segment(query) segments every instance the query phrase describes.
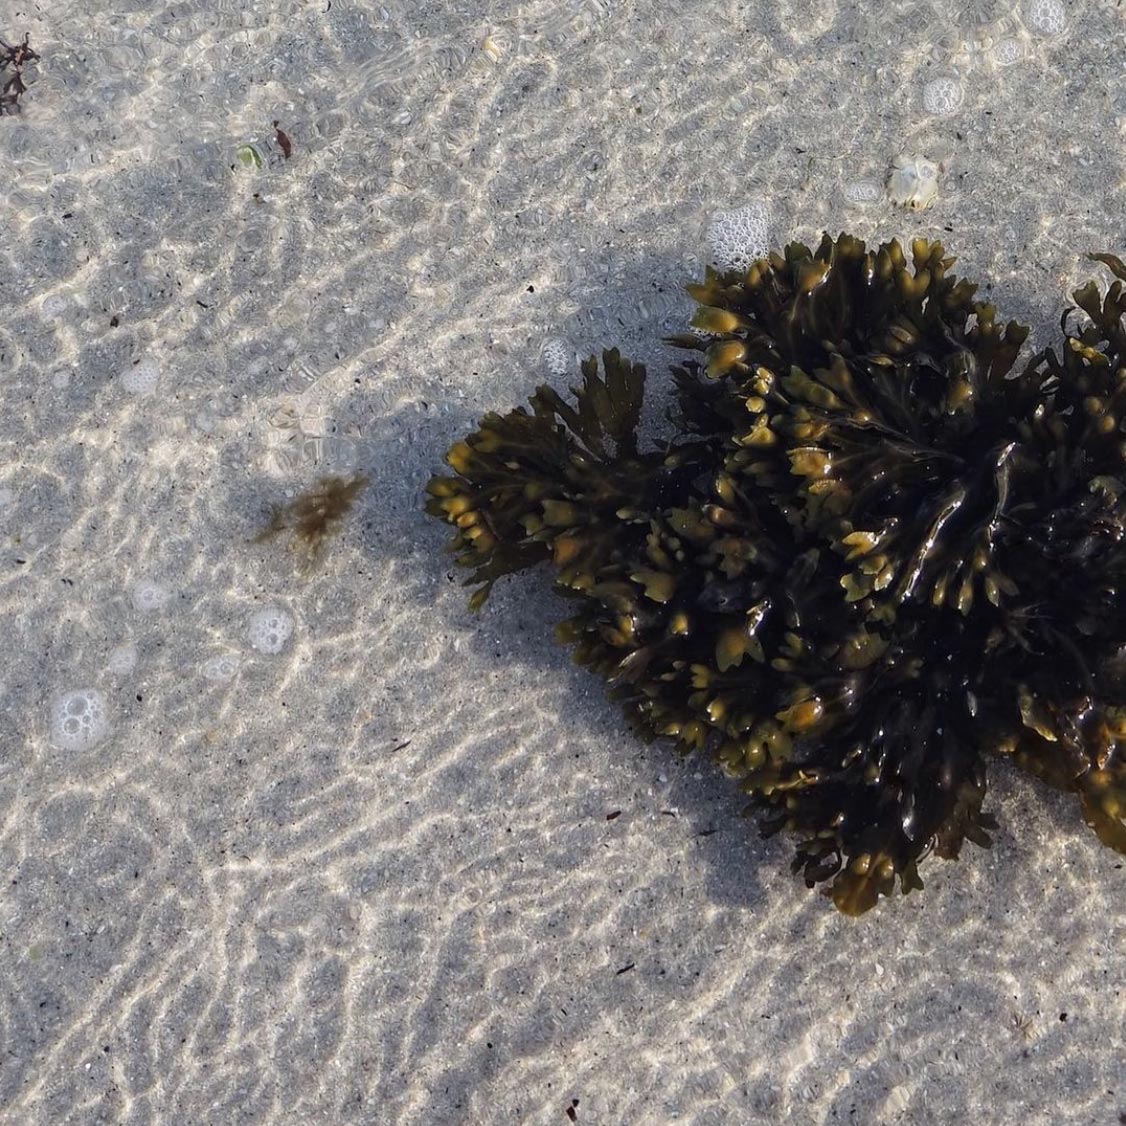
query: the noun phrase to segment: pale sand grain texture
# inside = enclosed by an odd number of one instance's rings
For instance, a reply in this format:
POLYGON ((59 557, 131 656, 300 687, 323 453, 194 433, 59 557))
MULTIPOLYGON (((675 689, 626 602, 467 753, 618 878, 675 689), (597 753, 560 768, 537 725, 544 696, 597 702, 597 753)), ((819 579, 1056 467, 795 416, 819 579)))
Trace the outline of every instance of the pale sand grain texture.
POLYGON ((868 238, 934 234, 1046 343, 1091 251, 1126 252, 1126 7, 1113 0, 894 0, 890 3, 541 0, 519 3, 315 0, 33 0, 0 3, 0 34, 30 33, 42 60, 19 117, 0 120, 3 208, 0 279, 0 1121, 7 1123, 568 1123, 867 1123, 1117 1123, 1126 1109, 1126 872, 1081 824, 1074 802, 996 768, 988 806, 1003 824, 992 850, 924 866, 925 891, 848 921, 789 873, 790 841, 757 839, 735 788, 711 767, 641 743, 549 634, 562 609, 541 575, 500 585, 482 616, 469 615, 420 492, 448 444, 487 409, 507 409, 578 354, 612 343, 651 366, 650 427, 659 423, 669 352, 658 340, 688 316, 680 286, 703 269, 714 213, 749 206, 774 243, 846 229, 868 238), (317 575, 303 579, 279 544, 251 545, 269 510, 329 470, 356 467, 375 482, 317 575), (891 207, 883 186, 897 154, 943 164, 936 203, 920 214, 891 207), (286 161, 273 131, 276 119, 293 144, 286 161))

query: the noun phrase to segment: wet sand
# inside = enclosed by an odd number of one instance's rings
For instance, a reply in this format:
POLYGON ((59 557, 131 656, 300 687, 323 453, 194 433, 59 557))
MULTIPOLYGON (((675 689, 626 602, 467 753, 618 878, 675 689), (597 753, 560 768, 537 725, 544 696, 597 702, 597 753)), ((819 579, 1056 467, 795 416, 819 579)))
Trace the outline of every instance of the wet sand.
POLYGON ((849 921, 790 874, 791 841, 758 839, 736 788, 712 765, 636 739, 596 682, 551 642, 549 624, 565 613, 541 574, 499 584, 482 615, 471 615, 421 491, 447 446, 487 410, 511 408, 547 377, 565 384, 578 356, 612 344, 650 367, 649 431, 659 427, 672 352, 659 342, 691 313, 682 289, 712 257, 846 229, 868 239, 936 234, 1040 345, 1052 339, 1069 290, 1098 271, 1087 252, 1126 253, 1126 9, 1114 2, 694 3, 534 0, 524 4, 49 0, 0 8, 8 42, 28 31, 42 60, 15 116, 0 120, 5 226, 0 274, 0 858, 0 1122, 41 1123, 1115 1123, 1126 1110, 1126 873, 1082 823, 1075 802, 997 766, 987 804, 1001 824, 993 849, 923 866, 926 890, 849 921), (282 541, 252 543, 272 510, 327 472, 359 470, 373 482, 315 574, 303 575, 282 541), (933 206, 917 213, 889 202, 886 181, 896 157, 925 158, 939 170, 933 206))

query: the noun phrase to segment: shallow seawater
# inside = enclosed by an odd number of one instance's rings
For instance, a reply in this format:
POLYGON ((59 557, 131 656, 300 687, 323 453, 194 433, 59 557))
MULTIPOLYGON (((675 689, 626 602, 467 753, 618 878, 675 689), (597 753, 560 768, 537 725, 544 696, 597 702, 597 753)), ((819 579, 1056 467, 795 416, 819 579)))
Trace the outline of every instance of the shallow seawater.
POLYGON ((512 407, 546 377, 565 384, 578 356, 612 344, 650 366, 651 426, 658 426, 670 353, 659 341, 690 313, 681 287, 710 261, 842 229, 870 238, 935 234, 1045 344, 1092 251, 1126 252, 1126 8, 1113 0, 896 0, 889 4, 544 0, 515 4, 245 0, 5 3, 0 34, 39 52, 17 115, 0 119, 5 236, 0 244, 0 859, 0 1122, 383 1123, 1116 1122, 1126 1110, 1126 874, 1065 799, 996 768, 988 806, 1003 824, 992 850, 923 866, 926 890, 849 921, 789 873, 790 843, 758 840, 735 789, 711 766, 635 740, 598 685, 553 645, 547 624, 564 614, 541 577, 499 585, 482 616, 469 615, 438 525, 421 514, 422 488, 449 444, 486 410, 512 407), (311 577, 280 541, 253 542, 277 508, 325 474, 358 472, 373 483, 311 577), (938 168, 932 206, 916 212, 889 202, 887 180, 899 156, 938 168))

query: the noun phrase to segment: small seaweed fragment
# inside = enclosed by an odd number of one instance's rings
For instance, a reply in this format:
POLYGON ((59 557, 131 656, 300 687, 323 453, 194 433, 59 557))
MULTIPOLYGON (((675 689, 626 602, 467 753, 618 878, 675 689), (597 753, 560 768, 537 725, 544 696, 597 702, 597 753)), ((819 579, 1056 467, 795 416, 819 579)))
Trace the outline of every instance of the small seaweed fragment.
POLYGON ((22 42, 12 45, 0 37, 0 74, 10 67, 13 73, 8 77, 0 90, 0 115, 20 113, 19 98, 27 89, 23 81, 23 69, 26 64, 38 60, 40 56, 29 46, 29 33, 25 33, 22 42))
POLYGON ((290 138, 280 127, 280 123, 274 119, 273 124, 275 131, 275 138, 283 154, 284 159, 287 160, 292 156, 292 142, 290 138))
POLYGON ((238 146, 236 150, 236 154, 243 167, 257 170, 263 167, 265 162, 261 153, 256 145, 247 143, 238 146))
POLYGON ((274 510, 269 525, 252 541, 256 543, 267 541, 285 530, 291 532, 291 546, 302 558, 304 565, 310 569, 319 562, 329 539, 339 532, 344 519, 369 481, 366 475, 358 474, 348 478, 333 475, 322 478, 306 491, 287 504, 274 510))
POLYGON ((454 474, 431 479, 426 510, 456 527, 452 548, 478 588, 470 603, 479 608, 497 578, 547 561, 575 611, 556 630, 579 662, 601 675, 644 737, 672 737, 683 751, 706 749, 741 783, 768 834, 784 829, 798 835, 796 869, 810 887, 823 881, 840 911, 857 916, 895 889, 921 889, 918 865, 931 852, 954 859, 966 840, 987 847, 995 821, 983 810, 987 761, 1002 755, 1055 786, 1077 793, 1085 820, 1107 845, 1126 853, 1126 265, 1109 255, 1099 257, 1118 277, 1104 295, 1094 282, 1075 292, 1077 309, 1064 314, 1064 346, 1016 363, 1029 331, 975 296, 976 285, 957 278, 941 244, 922 239, 870 248, 854 237, 826 235, 815 251, 797 242, 739 272, 709 272, 687 290, 699 305, 691 333, 670 339, 692 357, 676 369, 679 435, 645 450, 636 439, 645 372, 611 350, 585 364, 573 405, 545 386, 509 415, 490 414, 446 455, 454 474))

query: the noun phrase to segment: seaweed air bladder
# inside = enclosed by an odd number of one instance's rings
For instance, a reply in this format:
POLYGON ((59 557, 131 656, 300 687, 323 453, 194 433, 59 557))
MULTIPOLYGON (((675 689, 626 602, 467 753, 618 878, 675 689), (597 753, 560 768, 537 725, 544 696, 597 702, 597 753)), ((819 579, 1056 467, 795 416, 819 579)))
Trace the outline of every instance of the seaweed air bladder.
POLYGON ((739 781, 768 834, 786 829, 798 842, 794 868, 850 916, 868 911, 882 895, 922 888, 919 865, 931 853, 954 859, 966 840, 985 847, 995 823, 983 809, 989 763, 1002 758, 1076 797, 1083 820, 1110 847, 1126 853, 1126 544, 1126 266, 1111 255, 1098 256, 1116 277, 1106 291, 1093 281, 1076 292, 1061 346, 1020 360, 1028 331, 979 298, 938 242, 866 244, 845 234, 811 248, 795 243, 736 272, 711 272, 687 289, 698 305, 691 332, 669 339, 690 357, 675 369, 678 437, 643 448, 636 435, 646 372, 611 350, 585 363, 571 400, 540 386, 527 407, 489 415, 446 456, 453 473, 431 479, 426 510, 456 527, 452 547, 481 607, 496 579, 545 562, 572 610, 556 631, 579 662, 602 676, 644 737, 671 737, 684 752, 708 751, 739 781))

